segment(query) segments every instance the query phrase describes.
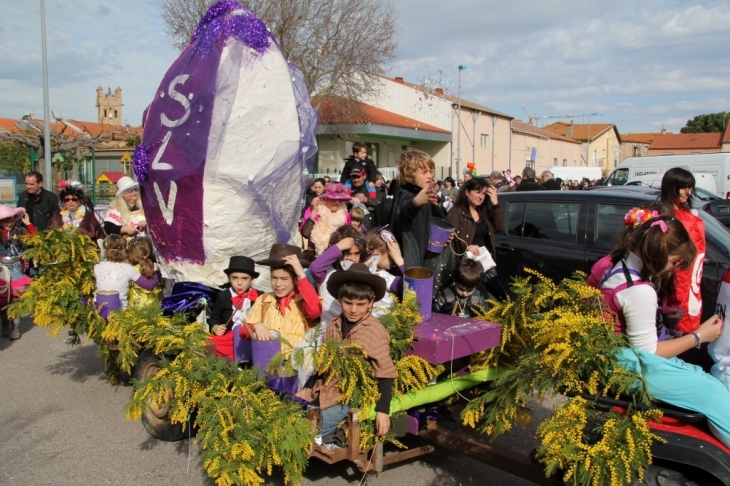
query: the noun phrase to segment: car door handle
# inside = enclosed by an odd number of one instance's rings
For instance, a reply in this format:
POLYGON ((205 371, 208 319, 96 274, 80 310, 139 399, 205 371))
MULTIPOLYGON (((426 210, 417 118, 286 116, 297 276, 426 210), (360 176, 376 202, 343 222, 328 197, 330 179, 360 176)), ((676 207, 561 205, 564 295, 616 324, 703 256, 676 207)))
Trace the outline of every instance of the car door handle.
POLYGON ((497 248, 497 253, 502 254, 506 254, 514 251, 514 248, 513 248, 506 246, 501 246, 497 248))

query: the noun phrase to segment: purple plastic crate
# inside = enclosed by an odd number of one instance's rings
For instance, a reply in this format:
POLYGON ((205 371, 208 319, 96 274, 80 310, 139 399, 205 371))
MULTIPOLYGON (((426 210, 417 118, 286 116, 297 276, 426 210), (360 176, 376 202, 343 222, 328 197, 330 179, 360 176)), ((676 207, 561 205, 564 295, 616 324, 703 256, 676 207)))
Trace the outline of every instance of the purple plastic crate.
POLYGON ((417 325, 414 334, 413 349, 408 354, 416 355, 424 359, 431 364, 441 364, 499 346, 501 335, 501 328, 498 324, 466 318, 437 313, 433 313, 431 319, 417 325))

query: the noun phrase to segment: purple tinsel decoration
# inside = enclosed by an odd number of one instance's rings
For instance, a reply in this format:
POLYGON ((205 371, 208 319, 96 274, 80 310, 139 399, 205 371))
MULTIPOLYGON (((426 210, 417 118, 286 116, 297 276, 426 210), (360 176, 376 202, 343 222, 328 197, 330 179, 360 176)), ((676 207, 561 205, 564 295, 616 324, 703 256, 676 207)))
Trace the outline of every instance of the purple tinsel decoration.
POLYGON ((271 35, 264 22, 259 19, 239 3, 231 0, 222 0, 213 5, 202 18, 191 39, 191 43, 196 43, 194 49, 196 54, 203 56, 208 53, 215 43, 221 39, 235 38, 262 55, 269 46, 271 35), (230 15, 237 10, 243 10, 244 13, 237 15, 230 15))
POLYGON ((148 152, 151 147, 146 144, 139 144, 135 149, 133 156, 133 170, 138 183, 143 184, 146 182, 150 163, 148 152))

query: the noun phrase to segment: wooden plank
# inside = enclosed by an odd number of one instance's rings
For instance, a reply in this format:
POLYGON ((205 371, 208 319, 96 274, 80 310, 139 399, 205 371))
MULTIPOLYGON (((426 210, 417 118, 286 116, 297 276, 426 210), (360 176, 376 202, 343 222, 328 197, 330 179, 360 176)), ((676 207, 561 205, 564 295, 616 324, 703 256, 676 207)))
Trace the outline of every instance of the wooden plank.
POLYGON ((425 445, 419 447, 399 452, 386 455, 383 457, 382 464, 383 466, 387 466, 396 463, 407 460, 427 454, 434 451, 436 447, 429 445, 425 445))
POLYGON ((555 486, 557 483, 555 478, 546 478, 543 468, 529 459, 528 457, 511 450, 485 443, 460 430, 449 430, 430 423, 427 429, 418 433, 420 437, 444 449, 476 459, 499 469, 537 484, 545 486, 555 486))

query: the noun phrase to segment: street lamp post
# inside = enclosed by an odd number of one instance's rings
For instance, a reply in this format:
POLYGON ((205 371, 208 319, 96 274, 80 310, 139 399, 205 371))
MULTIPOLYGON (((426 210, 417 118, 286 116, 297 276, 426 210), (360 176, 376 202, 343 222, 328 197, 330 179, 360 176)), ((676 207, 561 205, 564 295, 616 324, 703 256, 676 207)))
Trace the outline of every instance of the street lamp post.
MULTIPOLYGON (((596 112, 588 114, 588 127, 587 148, 587 158, 586 160, 587 166, 590 166, 589 162, 590 160, 590 144, 591 140, 590 136, 591 128, 591 121, 590 123, 591 116, 598 116, 596 112)), ((593 165, 595 166, 597 161, 594 158, 593 165)))
POLYGON ((44 0, 40 0, 42 38, 42 54, 43 76, 44 121, 44 140, 45 170, 49 186, 53 187, 52 176, 51 146, 50 141, 50 119, 49 96, 47 57, 46 37, 45 14, 45 4, 44 0))
POLYGON ((461 176, 461 147, 460 143, 461 135, 461 121, 460 117, 461 113, 461 72, 468 67, 460 64, 458 67, 458 95, 457 128, 457 161, 456 170, 457 180, 459 180, 461 176))

